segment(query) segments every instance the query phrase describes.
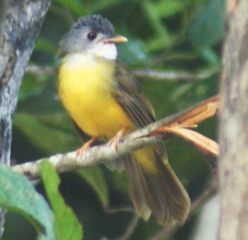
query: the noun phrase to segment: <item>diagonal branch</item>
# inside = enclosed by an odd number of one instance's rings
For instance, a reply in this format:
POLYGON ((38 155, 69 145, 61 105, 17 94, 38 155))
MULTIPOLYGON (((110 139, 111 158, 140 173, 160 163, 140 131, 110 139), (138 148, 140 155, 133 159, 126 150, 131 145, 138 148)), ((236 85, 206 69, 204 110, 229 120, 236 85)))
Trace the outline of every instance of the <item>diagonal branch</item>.
POLYGON ((214 141, 199 133, 190 129, 183 128, 177 127, 165 127, 163 128, 166 132, 171 133, 184 139, 192 144, 202 152, 207 155, 213 155, 214 157, 218 157, 219 155, 219 148, 218 144, 214 141))
MULTIPOLYGON (((147 127, 138 130, 124 137, 120 143, 117 150, 107 144, 93 147, 88 150, 81 156, 77 156, 76 151, 63 154, 59 154, 46 158, 54 167, 59 172, 72 171, 82 167, 87 167, 102 163, 107 161, 111 161, 121 157, 141 147, 157 142, 163 138, 167 138, 171 134, 175 134, 192 143, 201 151, 217 157, 219 152, 218 144, 212 140, 192 130, 186 129, 189 128, 196 127, 197 124, 208 118, 212 117, 216 112, 218 108, 218 95, 205 101, 190 109, 178 114, 168 117, 147 126, 147 127)), ((39 166, 43 158, 34 162, 29 162, 22 164, 13 166, 13 170, 34 178, 39 177, 39 166)))

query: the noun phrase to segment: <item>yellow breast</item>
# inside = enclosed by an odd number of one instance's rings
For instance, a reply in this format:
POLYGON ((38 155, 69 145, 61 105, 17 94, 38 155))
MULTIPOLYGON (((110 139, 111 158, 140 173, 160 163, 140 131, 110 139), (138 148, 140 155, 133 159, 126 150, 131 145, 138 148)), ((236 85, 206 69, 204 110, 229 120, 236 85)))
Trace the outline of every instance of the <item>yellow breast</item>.
POLYGON ((113 78, 114 68, 113 62, 93 59, 81 54, 72 54, 65 57, 59 69, 59 79, 58 90, 59 96, 64 106, 72 118, 83 131, 92 137, 104 137, 108 139, 112 138, 118 131, 124 127, 128 128, 132 128, 132 124, 121 107, 116 101, 112 94, 112 91, 115 83, 113 78))

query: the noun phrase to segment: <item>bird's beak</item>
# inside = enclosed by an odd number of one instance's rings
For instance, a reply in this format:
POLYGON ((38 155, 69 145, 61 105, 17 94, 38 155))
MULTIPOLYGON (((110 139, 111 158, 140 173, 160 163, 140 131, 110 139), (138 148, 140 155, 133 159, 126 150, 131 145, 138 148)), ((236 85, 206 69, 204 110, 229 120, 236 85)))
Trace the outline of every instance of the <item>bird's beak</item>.
POLYGON ((110 43, 119 44, 127 42, 128 40, 127 38, 121 35, 117 35, 111 38, 107 38, 102 40, 103 43, 110 43))

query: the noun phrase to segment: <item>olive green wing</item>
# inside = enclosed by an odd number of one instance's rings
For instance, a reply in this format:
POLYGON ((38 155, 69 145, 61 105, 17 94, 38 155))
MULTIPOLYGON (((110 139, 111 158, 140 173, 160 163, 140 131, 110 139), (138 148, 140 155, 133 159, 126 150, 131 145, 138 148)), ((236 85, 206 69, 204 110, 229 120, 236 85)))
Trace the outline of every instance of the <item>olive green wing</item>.
MULTIPOLYGON (((159 142, 147 148, 154 152, 154 158, 150 159, 157 170, 155 174, 148 171, 140 164, 143 159, 136 159, 135 155, 131 153, 125 160, 125 165, 127 170, 131 195, 135 206, 140 216, 147 220, 152 212, 159 224, 171 225, 177 222, 184 222, 188 214, 190 205, 190 201, 186 191, 167 161, 167 155, 165 147, 163 143, 159 142)), ((150 103, 143 96, 139 91, 133 76, 129 72, 127 68, 119 63, 117 63, 115 73, 116 87, 114 90, 113 94, 120 105, 137 128, 141 128, 153 122, 154 122, 154 112, 150 103)))
POLYGON ((130 73, 125 65, 118 62, 117 61, 115 73, 116 87, 113 92, 113 94, 118 102, 137 128, 141 128, 155 121, 154 115, 154 111, 149 101, 140 93, 135 80, 132 74, 130 73))

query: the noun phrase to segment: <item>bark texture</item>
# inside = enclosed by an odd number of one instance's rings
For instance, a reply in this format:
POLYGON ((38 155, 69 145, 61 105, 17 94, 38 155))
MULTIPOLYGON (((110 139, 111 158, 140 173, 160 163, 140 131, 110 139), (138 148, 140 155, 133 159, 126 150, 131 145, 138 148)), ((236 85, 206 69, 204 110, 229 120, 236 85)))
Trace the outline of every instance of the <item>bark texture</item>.
MULTIPOLYGON (((34 44, 39 32, 46 13, 50 4, 50 0, 4 0, 0 2, 0 163, 10 165, 11 142, 12 120, 17 101, 19 89, 26 65, 29 59, 34 46, 34 44)), ((3 232, 4 216, 4 211, 0 210, 0 238, 3 232)))
POLYGON ((220 236, 221 240, 248 240, 248 13, 248 0, 229 0, 227 8, 228 33, 224 50, 224 66, 221 87, 220 133, 219 131, 221 152, 219 166, 219 176, 221 199, 220 236))

